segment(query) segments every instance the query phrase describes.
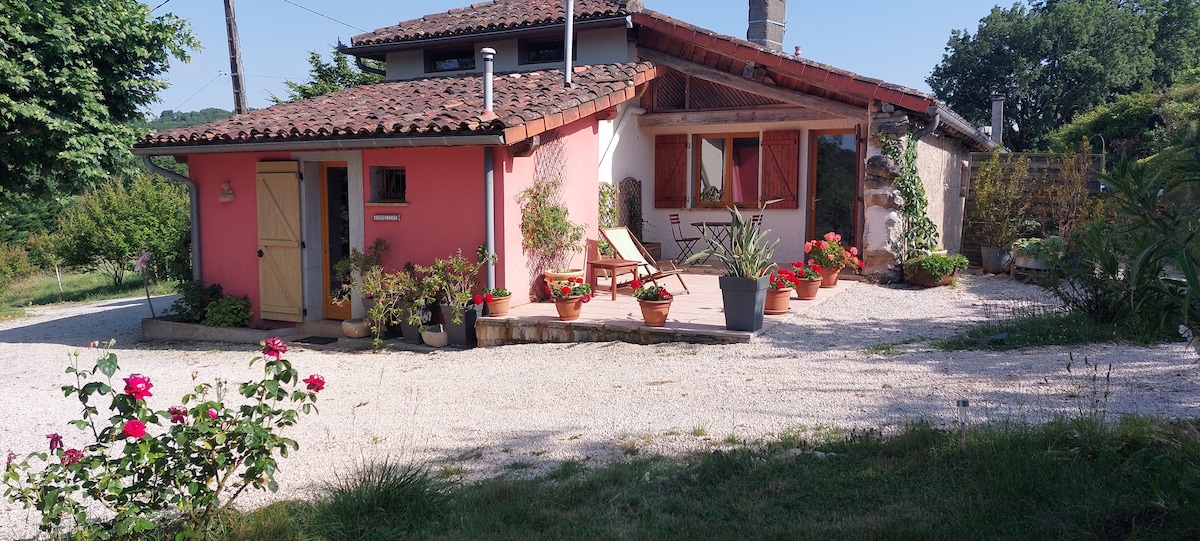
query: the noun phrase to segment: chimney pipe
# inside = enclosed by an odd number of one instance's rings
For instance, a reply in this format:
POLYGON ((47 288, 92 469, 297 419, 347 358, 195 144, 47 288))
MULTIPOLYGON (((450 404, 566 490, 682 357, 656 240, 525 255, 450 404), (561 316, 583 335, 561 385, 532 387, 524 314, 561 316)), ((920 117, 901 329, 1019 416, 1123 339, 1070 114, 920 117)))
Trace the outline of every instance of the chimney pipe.
POLYGON ((783 37, 786 25, 786 0, 749 0, 749 24, 747 32, 747 40, 772 50, 783 52, 783 37))
POLYGON ((564 62, 565 60, 565 85, 568 89, 573 87, 572 77, 573 77, 573 53, 574 30, 573 26, 574 14, 574 0, 566 0, 565 13, 564 62))
POLYGON ((484 102, 484 111, 488 112, 492 112, 493 108, 493 77, 494 69, 493 62, 496 51, 491 48, 484 48, 480 50, 484 60, 484 76, 483 80, 484 102))
POLYGON ((991 97, 991 140, 998 145, 1002 144, 1003 128, 1003 113, 1006 96, 1000 93, 993 93, 991 97))

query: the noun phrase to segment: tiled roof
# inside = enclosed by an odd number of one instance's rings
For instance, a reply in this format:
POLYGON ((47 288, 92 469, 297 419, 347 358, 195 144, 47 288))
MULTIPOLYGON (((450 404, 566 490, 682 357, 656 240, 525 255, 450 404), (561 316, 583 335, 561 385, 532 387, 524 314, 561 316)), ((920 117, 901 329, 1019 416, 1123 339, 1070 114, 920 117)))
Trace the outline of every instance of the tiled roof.
MULTIPOLYGON (((461 35, 479 32, 508 30, 558 24, 565 22, 565 3, 561 0, 492 0, 403 22, 351 38, 354 47, 461 35)), ((641 2, 637 0, 575 0, 574 19, 580 21, 624 16, 641 9, 641 2)))
POLYGON ((650 63, 625 63, 574 67, 573 88, 564 88, 562 69, 495 75, 493 115, 483 118, 482 74, 473 74, 379 83, 274 106, 206 124, 162 131, 142 137, 134 148, 169 147, 367 138, 477 135, 504 135, 506 143, 513 143, 632 99, 638 86, 655 77, 655 69, 650 63))

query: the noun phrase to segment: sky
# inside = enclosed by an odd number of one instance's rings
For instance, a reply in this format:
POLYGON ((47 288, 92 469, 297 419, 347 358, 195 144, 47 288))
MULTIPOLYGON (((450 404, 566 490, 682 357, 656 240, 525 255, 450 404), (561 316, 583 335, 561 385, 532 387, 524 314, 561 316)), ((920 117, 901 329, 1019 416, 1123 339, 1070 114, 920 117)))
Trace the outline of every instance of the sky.
MULTIPOLYGON (((930 93, 925 79, 940 61, 952 29, 974 31, 995 4, 996 0, 791 0, 787 5, 787 24, 783 51, 791 52, 800 45, 803 57, 862 75, 930 93)), ((424 15, 469 5, 473 0, 236 0, 235 11, 241 48, 248 107, 261 108, 271 105, 270 96, 287 97, 284 81, 308 81, 308 51, 319 51, 326 59, 339 39, 348 45, 352 36, 424 15)), ((212 107, 233 110, 223 0, 140 0, 155 9, 154 14, 172 13, 188 21, 204 49, 192 52, 189 64, 173 60, 170 70, 162 75, 171 85, 159 94, 161 100, 146 111, 156 118, 162 110, 191 111, 212 107)), ((748 10, 747 0, 642 0, 647 8, 724 35, 745 38, 748 10)))

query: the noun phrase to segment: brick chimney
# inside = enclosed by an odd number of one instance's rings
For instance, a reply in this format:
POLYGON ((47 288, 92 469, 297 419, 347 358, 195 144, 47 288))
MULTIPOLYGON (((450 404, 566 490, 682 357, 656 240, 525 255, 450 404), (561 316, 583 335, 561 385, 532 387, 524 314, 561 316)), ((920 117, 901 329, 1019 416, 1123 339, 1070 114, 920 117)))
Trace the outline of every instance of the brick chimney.
POLYGON ((776 51, 782 51, 786 20, 786 0, 749 0, 749 24, 747 32, 747 40, 776 51))

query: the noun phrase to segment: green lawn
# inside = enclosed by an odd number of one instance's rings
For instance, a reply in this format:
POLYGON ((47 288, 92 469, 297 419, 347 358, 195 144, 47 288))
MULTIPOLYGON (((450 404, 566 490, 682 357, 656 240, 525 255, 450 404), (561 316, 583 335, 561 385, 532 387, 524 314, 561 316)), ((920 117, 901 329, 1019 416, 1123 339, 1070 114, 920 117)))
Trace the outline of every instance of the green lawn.
POLYGON ((473 484, 453 485, 398 467, 341 482, 316 502, 282 502, 227 521, 223 539, 278 541, 309 539, 546 539, 689 539, 1200 539, 1200 431, 1197 422, 1129 419, 1108 427, 1090 419, 1056 421, 1040 427, 1017 426, 944 430, 916 424, 893 438, 867 434, 828 436, 818 441, 791 436, 768 446, 702 454, 685 459, 641 458, 589 470, 568 461, 546 476, 527 481, 502 477, 473 484))
MULTIPOLYGON (((145 294, 140 276, 134 273, 127 273, 123 284, 117 288, 113 286, 109 277, 96 273, 71 273, 62 275, 63 292, 60 293, 58 283, 53 273, 41 273, 16 282, 0 295, 0 320, 25 316, 25 307, 67 302, 94 301, 135 296, 145 294)), ((173 292, 174 282, 163 282, 150 285, 150 291, 154 296, 173 292)))

